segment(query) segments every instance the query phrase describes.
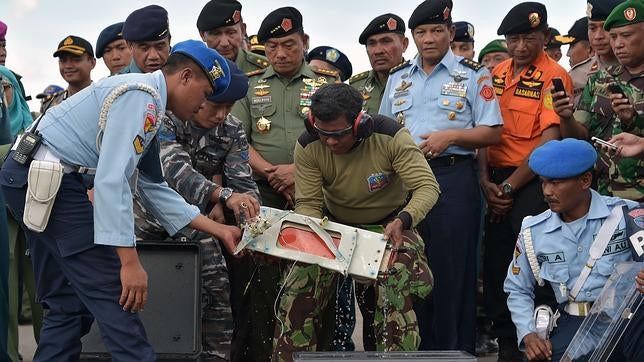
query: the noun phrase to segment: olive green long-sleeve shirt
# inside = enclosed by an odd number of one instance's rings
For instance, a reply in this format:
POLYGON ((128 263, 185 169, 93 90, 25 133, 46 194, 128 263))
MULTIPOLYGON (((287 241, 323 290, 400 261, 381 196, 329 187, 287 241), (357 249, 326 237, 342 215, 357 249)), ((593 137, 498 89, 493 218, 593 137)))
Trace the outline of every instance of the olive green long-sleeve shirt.
POLYGON ((374 119, 374 134, 364 140, 349 152, 341 155, 333 154, 319 139, 317 135, 306 133, 300 137, 295 148, 296 184, 296 212, 302 214, 315 217, 322 217, 324 206, 340 223, 363 224, 375 223, 390 215, 395 210, 405 205, 398 214, 403 220, 409 216, 410 226, 414 226, 423 219, 437 201, 440 191, 433 173, 421 151, 415 144, 408 130, 387 117, 376 115, 374 119), (410 190, 412 198, 404 205, 410 190))

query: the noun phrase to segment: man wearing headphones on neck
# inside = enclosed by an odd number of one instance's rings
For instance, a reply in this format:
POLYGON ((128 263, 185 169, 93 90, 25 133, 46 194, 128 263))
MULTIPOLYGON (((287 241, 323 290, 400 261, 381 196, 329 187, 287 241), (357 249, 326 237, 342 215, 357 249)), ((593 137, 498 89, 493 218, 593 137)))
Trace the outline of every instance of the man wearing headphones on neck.
MULTIPOLYGON (((296 168, 295 212, 317 218, 328 217, 332 220, 383 233, 398 255, 389 267, 398 271, 376 281, 376 308, 389 312, 376 314, 377 350, 415 350, 420 342, 416 318, 412 306, 414 297, 424 298, 430 292, 433 282, 424 254, 423 242, 412 229, 436 203, 440 192, 436 180, 421 151, 415 144, 408 131, 392 119, 378 115, 372 117, 361 111, 363 99, 359 92, 347 84, 329 84, 320 88, 311 98, 310 114, 305 123, 308 132, 303 133, 296 144, 294 157, 296 168), (384 298, 386 289, 389 300, 384 298)), ((276 326, 274 360, 290 359, 289 354, 296 351, 317 349, 316 342, 326 327, 318 322, 325 309, 334 307, 332 296, 338 273, 316 266, 297 262, 285 285, 285 290, 279 305, 278 315, 284 327, 276 326), (301 343, 301 335, 307 336, 307 343, 301 343)))

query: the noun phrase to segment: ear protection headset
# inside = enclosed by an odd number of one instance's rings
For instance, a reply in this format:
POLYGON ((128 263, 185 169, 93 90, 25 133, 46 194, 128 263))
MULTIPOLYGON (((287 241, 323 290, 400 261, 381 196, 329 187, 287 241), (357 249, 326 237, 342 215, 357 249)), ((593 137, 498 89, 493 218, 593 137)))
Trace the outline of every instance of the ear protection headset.
MULTIPOLYGON (((372 135, 374 127, 374 122, 371 116, 365 112, 361 111, 353 122, 352 131, 353 136, 359 139, 365 139, 372 135)), ((308 132, 313 134, 317 133, 314 126, 314 121, 313 116, 311 110, 308 113, 308 119, 304 119, 305 126, 308 132)))

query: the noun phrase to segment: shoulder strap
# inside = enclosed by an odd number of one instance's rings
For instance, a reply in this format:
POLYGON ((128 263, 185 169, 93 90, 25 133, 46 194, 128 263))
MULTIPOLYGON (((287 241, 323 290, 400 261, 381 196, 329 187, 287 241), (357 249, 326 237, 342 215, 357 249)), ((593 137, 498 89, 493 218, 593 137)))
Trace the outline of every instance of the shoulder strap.
POLYGON ((536 280, 539 286, 544 286, 544 282, 540 275, 540 268, 537 257, 535 252, 532 238, 531 227, 526 227, 522 232, 526 255, 531 269, 536 280))
POLYGON ((569 295, 569 300, 574 301, 590 274, 595 264, 596 260, 602 256, 615 230, 623 216, 622 204, 618 204, 612 209, 611 213, 602 225, 589 251, 590 256, 580 274, 569 295))

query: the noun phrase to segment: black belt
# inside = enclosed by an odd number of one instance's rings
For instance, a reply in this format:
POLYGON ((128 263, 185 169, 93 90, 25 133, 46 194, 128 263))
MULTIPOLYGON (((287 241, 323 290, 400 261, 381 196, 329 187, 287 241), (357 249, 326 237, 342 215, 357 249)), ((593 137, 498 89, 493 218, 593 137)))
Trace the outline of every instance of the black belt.
POLYGON ((433 168, 444 167, 452 166, 458 163, 465 161, 472 161, 472 155, 450 155, 448 156, 444 156, 435 158, 427 159, 428 164, 433 168))

